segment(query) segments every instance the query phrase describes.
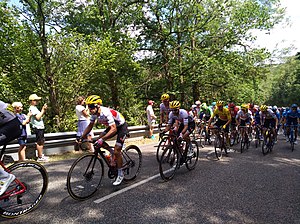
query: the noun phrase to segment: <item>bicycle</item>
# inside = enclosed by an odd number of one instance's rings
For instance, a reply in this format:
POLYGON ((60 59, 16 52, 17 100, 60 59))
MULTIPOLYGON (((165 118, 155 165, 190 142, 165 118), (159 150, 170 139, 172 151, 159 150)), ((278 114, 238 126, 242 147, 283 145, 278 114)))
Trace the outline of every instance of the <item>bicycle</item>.
POLYGON ((291 146, 291 150, 294 151, 295 143, 295 139, 296 139, 295 135, 294 131, 295 133, 295 127, 298 128, 298 125, 288 125, 285 127, 290 127, 290 132, 288 138, 289 141, 291 146))
MULTIPOLYGON (((100 187, 101 182, 104 175, 104 163, 108 166, 108 177, 112 179, 116 178, 118 172, 116 166, 111 164, 111 160, 113 160, 114 155, 108 154, 107 150, 101 147, 98 147, 95 141, 88 141, 94 144, 95 151, 91 154, 86 154, 82 156, 75 160, 70 169, 67 176, 67 188, 68 192, 73 199, 78 200, 84 200, 89 198, 93 196, 97 191, 100 187)), ((138 175, 140 171, 142 163, 142 154, 140 149, 135 145, 130 145, 126 147, 125 143, 121 151, 123 162, 122 168, 124 175, 124 181, 130 181, 135 179, 138 175)), ((115 147, 109 146, 111 153, 115 147)))
POLYGON ((272 128, 268 127, 265 134, 264 139, 262 143, 262 151, 263 155, 265 155, 270 152, 271 152, 273 148, 275 143, 274 136, 272 128))
POLYGON ((254 129, 254 133, 255 139, 254 138, 255 142, 255 146, 257 149, 259 145, 260 147, 261 143, 261 135, 260 126, 256 125, 255 125, 254 129))
POLYGON ((204 146, 208 144, 211 145, 212 141, 211 143, 210 134, 208 130, 207 131, 207 126, 205 121, 197 119, 196 123, 196 127, 194 133, 193 131, 193 136, 194 140, 195 140, 199 139, 200 145, 203 149, 204 147, 204 146))
POLYGON ((28 160, 28 161, 14 163, 7 167, 2 160, 6 146, 5 144, 1 149, 0 156, 1 160, 0 163, 1 167, 7 172, 15 175, 15 179, 10 185, 7 189, 5 193, 0 196, 0 216, 7 218, 15 218, 26 214, 36 209, 46 193, 48 185, 48 174, 44 166, 37 162, 28 160))
POLYGON ((211 130, 214 130, 215 140, 214 139, 214 144, 215 154, 218 160, 220 160, 222 158, 223 152, 224 150, 225 154, 228 154, 226 145, 226 141, 224 129, 219 127, 210 127, 211 130))
POLYGON ((240 137, 239 133, 236 128, 236 124, 231 124, 230 139, 230 146, 234 146, 232 145, 237 144, 240 142, 240 137))
POLYGON ((241 154, 245 149, 249 149, 250 144, 250 140, 248 134, 248 132, 249 126, 239 126, 239 129, 241 133, 240 136, 241 134, 241 149, 240 147, 241 154))
POLYGON ((198 161, 199 153, 199 148, 197 142, 193 140, 192 139, 191 144, 192 154, 190 151, 188 155, 189 148, 190 146, 186 147, 186 143, 184 140, 180 141, 178 140, 176 135, 172 134, 169 134, 172 140, 172 144, 168 145, 164 150, 161 156, 159 163, 159 170, 161 178, 166 181, 171 180, 174 176, 176 172, 180 167, 182 165, 185 163, 186 167, 189 171, 194 169, 195 168, 198 161))

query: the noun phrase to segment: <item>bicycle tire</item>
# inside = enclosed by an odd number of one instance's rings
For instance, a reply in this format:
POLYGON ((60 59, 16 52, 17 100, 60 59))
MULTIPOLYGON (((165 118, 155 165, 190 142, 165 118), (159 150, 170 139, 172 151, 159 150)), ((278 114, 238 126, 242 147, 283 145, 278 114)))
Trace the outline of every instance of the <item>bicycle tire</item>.
POLYGON ((175 146, 171 145, 169 145, 169 146, 165 148, 161 156, 159 164, 159 170, 161 178, 166 181, 171 180, 174 176, 176 172, 176 171, 179 167, 179 153, 175 148, 175 146))
POLYGON ((262 151, 263 155, 265 155, 269 152, 269 148, 268 145, 267 145, 265 140, 263 140, 262 145, 262 151))
POLYGON ((94 154, 87 154, 89 155, 84 155, 75 160, 70 169, 67 176, 67 189, 69 194, 73 199, 78 200, 84 200, 94 195, 100 186, 102 178, 104 174, 104 166, 103 161, 94 154))
POLYGON ((193 156, 187 156, 186 161, 186 167, 188 170, 192 170, 195 169, 196 166, 198 161, 199 155, 199 149, 198 145, 196 141, 191 141, 193 152, 194 150, 193 156))
POLYGON ((216 136, 214 143, 215 153, 217 159, 220 160, 222 157, 223 152, 221 151, 223 151, 223 147, 222 144, 223 144, 220 136, 216 136))
POLYGON ((156 156, 157 162, 159 162, 161 156, 163 151, 164 151, 164 150, 169 144, 169 137, 165 136, 167 137, 163 137, 157 147, 156 156))
POLYGON ((294 139, 293 132, 291 129, 290 133, 290 137, 289 139, 290 141, 292 153, 294 150, 294 139))
POLYGON ((130 145, 126 147, 122 153, 123 162, 123 166, 124 178, 125 181, 130 181, 135 179, 138 175, 140 171, 142 164, 142 154, 140 149, 135 145, 130 145))
POLYGON ((16 163, 8 167, 8 170, 17 177, 11 184, 7 190, 0 198, 0 216, 7 218, 15 218, 27 214, 37 208, 46 193, 48 185, 48 174, 44 166, 37 162, 33 161, 25 161, 16 163), (7 195, 5 194, 11 190, 17 192, 22 189, 21 182, 26 188, 23 193, 11 195, 7 195))
POLYGON ((245 148, 246 143, 244 138, 242 138, 240 144, 241 142, 240 147, 241 145, 240 150, 240 151, 242 154, 245 148))

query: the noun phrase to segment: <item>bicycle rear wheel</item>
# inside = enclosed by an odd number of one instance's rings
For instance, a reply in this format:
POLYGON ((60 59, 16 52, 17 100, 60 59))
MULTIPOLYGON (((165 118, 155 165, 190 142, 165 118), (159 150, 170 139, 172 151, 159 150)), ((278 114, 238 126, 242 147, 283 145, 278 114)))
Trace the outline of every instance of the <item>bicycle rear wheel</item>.
POLYGON ((188 170, 193 170, 195 168, 198 161, 199 153, 199 148, 196 141, 192 141, 191 143, 193 151, 193 155, 191 156, 187 156, 186 162, 186 166, 188 170))
POLYGON ((222 158, 223 150, 223 144, 222 140, 220 136, 216 136, 215 138, 214 145, 215 150, 215 154, 218 160, 220 160, 222 158))
POLYGON ((84 155, 76 160, 72 165, 68 173, 67 178, 67 188, 68 192, 72 198, 78 200, 82 200, 86 199, 90 197, 97 191, 100 186, 101 181, 104 173, 104 168, 103 161, 94 154, 90 154, 88 155, 84 155))
POLYGON ((163 137, 160 142, 158 146, 157 145, 156 157, 158 163, 161 157, 162 153, 166 147, 170 144, 169 137, 163 137))
POLYGON ((123 163, 124 180, 127 181, 129 181, 135 179, 139 173, 142 165, 142 154, 140 150, 137 146, 133 145, 129 145, 131 146, 126 147, 122 153, 123 163))
POLYGON ((161 176, 163 180, 167 181, 172 179, 174 176, 176 171, 179 167, 179 154, 177 150, 176 151, 175 146, 169 145, 171 146, 166 147, 162 154, 161 159, 160 157, 159 168, 160 176, 161 176))
POLYGON ((4 194, 0 196, 0 216, 7 218, 15 218, 28 213, 35 209, 39 204, 43 198, 46 192, 48 184, 48 175, 46 169, 40 164, 34 161, 28 162, 20 162, 12 165, 8 167, 11 173, 15 175, 16 179, 11 184, 7 190, 4 194))

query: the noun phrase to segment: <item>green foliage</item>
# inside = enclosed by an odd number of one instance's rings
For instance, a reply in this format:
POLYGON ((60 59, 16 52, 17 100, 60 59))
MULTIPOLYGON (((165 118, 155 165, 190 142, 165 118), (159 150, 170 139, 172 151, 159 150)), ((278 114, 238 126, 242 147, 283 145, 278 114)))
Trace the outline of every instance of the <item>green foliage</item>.
POLYGON ((267 102, 281 104, 294 102, 299 94, 299 64, 299 60, 290 60, 279 66, 269 66, 264 63, 271 55, 264 49, 255 49, 248 44, 256 38, 251 33, 252 29, 269 30, 282 19, 283 11, 278 5, 278 0, 265 1, 249 0, 186 0, 130 1, 126 0, 94 1, 53 0, 45 1, 22 0, 20 7, 10 8, 5 1, 0 1, 0 75, 1 99, 8 101, 20 101, 26 105, 28 96, 34 92, 43 97, 41 104, 47 102, 49 106, 45 119, 47 132, 68 131, 76 131, 75 99, 80 95, 86 96, 96 94, 101 96, 104 106, 109 106, 118 110, 123 114, 130 125, 145 124, 147 100, 152 99, 159 105, 161 93, 168 92, 172 99, 178 99, 186 109, 197 99, 210 102, 217 99, 232 100, 238 103, 253 101, 259 103, 267 102), (136 53, 147 52, 143 57, 136 53), (284 78, 287 82, 279 83, 284 78))

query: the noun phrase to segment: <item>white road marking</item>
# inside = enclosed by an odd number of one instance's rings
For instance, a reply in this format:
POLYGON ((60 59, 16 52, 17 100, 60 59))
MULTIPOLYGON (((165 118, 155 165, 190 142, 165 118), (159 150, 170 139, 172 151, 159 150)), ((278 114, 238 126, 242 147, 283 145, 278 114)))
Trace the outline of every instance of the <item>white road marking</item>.
MULTIPOLYGON (((160 176, 160 174, 156 174, 158 175, 155 175, 139 182, 129 186, 125 188, 108 195, 105 196, 94 201, 94 203, 100 203, 113 197, 123 193, 129 190, 139 186, 148 182, 160 176)), ((171 171, 172 169, 165 171, 164 173, 171 171)))

